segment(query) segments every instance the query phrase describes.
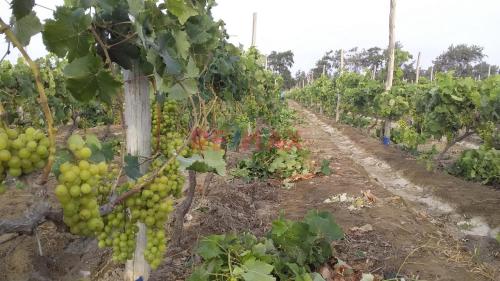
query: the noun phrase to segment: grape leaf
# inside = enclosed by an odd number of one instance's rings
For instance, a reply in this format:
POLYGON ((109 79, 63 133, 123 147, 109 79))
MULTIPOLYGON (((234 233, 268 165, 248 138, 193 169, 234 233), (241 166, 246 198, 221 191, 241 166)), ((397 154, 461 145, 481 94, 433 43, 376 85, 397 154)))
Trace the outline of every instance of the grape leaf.
POLYGON ((223 253, 218 245, 220 241, 224 239, 224 235, 211 235, 201 240, 197 249, 197 252, 202 258, 206 260, 217 257, 219 255, 223 253))
POLYGON ((107 103, 111 103, 111 97, 118 92, 122 84, 114 78, 108 70, 102 68, 102 61, 97 57, 92 55, 88 55, 74 60, 65 67, 64 71, 67 81, 67 88, 76 99, 84 102, 89 101, 96 97, 102 101, 107 103))
POLYGON ((323 159, 321 165, 321 167, 320 172, 324 175, 328 176, 332 174, 332 171, 330 167, 330 161, 326 159, 323 159))
POLYGON ((270 274, 274 267, 271 265, 262 261, 252 258, 243 263, 243 267, 245 270, 245 272, 241 274, 245 281, 274 281, 277 279, 270 274))
POLYGON ((176 46, 178 52, 180 56, 184 59, 188 57, 190 46, 190 44, 188 40, 188 36, 186 32, 184 31, 176 31, 174 34, 176 46))
POLYGON ((14 24, 13 31, 17 38, 23 46, 27 46, 29 44, 31 37, 38 33, 42 30, 42 26, 39 19, 33 11, 27 15, 21 18, 16 20, 14 24))
POLYGON ((167 0, 166 2, 167 10, 178 18, 180 24, 184 25, 187 20, 191 17, 197 15, 198 15, 198 13, 192 6, 187 3, 189 1, 181 0, 167 0))
POLYGON ((60 174, 60 166, 64 163, 73 160, 73 155, 70 151, 66 149, 61 149, 63 150, 57 150, 56 158, 52 167, 52 171, 57 178, 60 174))
POLYGON ((196 80, 199 76, 199 70, 197 66, 196 67, 196 63, 192 57, 190 57, 188 63, 186 71, 186 78, 196 78, 196 80))
POLYGON ((100 149, 102 148, 101 142, 99 140, 96 135, 92 134, 87 134, 85 138, 87 146, 88 145, 93 145, 100 149))
POLYGON ((169 89, 168 92, 169 93, 168 98, 174 100, 181 100, 186 99, 191 96, 197 93, 198 91, 198 81, 194 79, 187 79, 178 82, 169 89))
POLYGON ((141 0, 127 0, 129 8, 129 11, 132 16, 137 17, 139 14, 144 8, 144 2, 141 0))
POLYGON ((342 230, 334 220, 330 212, 319 212, 314 210, 309 212, 308 213, 304 220, 310 227, 313 231, 317 233, 324 238, 330 243, 336 240, 343 239, 344 235, 342 230))
POLYGON ((225 176, 226 172, 226 163, 223 157, 224 157, 224 151, 222 150, 217 150, 209 149, 204 151, 203 150, 204 161, 208 166, 214 168, 216 171, 218 175, 225 176))
POLYGON ((33 6, 34 8, 35 1, 33 0, 12 0, 11 5, 11 7, 13 14, 17 20, 19 20, 31 13, 33 6))
POLYGON ((128 177, 135 180, 142 176, 142 174, 140 171, 140 167, 139 160, 137 156, 133 156, 129 154, 127 155, 126 155, 124 159, 125 165, 123 170, 128 177))
POLYGON ((201 173, 203 173, 215 171, 218 175, 224 176, 226 173, 226 163, 223 157, 225 152, 222 150, 217 150, 209 149, 202 152, 202 156, 198 155, 194 155, 189 158, 185 158, 179 155, 177 158, 180 163, 180 168, 184 170, 192 170, 201 173))
POLYGON ((67 55, 70 62, 75 58, 84 56, 89 53, 89 49, 94 41, 92 36, 89 30, 91 26, 91 19, 90 15, 86 14, 84 9, 80 8, 58 7, 54 14, 54 19, 48 19, 45 24, 42 34, 44 43, 48 51, 55 53, 58 57, 64 57, 67 55))

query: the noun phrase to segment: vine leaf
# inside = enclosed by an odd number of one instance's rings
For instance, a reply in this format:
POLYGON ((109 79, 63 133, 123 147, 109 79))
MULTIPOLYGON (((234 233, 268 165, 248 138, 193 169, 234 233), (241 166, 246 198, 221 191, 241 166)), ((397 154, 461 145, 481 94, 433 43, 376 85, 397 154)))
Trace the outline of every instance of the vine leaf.
POLYGON ((253 258, 248 260, 244 263, 242 267, 245 271, 241 275, 245 281, 275 281, 276 279, 270 274, 274 267, 271 265, 262 261, 253 258))
POLYGON ((186 32, 184 31, 176 31, 174 34, 177 50, 180 56, 184 59, 188 57, 190 46, 190 44, 188 40, 188 36, 186 32))
POLYGON ((64 57, 68 54, 68 59, 71 63, 73 59, 87 55, 94 40, 89 30, 91 26, 91 19, 90 15, 85 14, 85 10, 80 8, 76 9, 65 7, 58 7, 54 14, 54 19, 50 19, 46 21, 42 34, 44 43, 48 51, 55 53, 58 57, 64 57))
POLYGON ((217 150, 209 149, 204 151, 203 152, 204 160, 206 164, 210 167, 214 168, 219 175, 224 176, 226 173, 226 163, 223 157, 224 157, 224 151, 222 150, 217 150))
POLYGON ((58 150, 57 153, 55 161, 52 167, 52 171, 57 178, 60 174, 60 167, 63 163, 68 162, 69 162, 73 159, 73 155, 70 151, 66 149, 61 149, 63 150, 58 150))
POLYGON ((194 155, 190 158, 186 158, 179 156, 177 158, 180 164, 180 168, 184 170, 192 170, 201 173, 211 172, 215 172, 219 175, 224 176, 226 173, 226 163, 223 157, 224 155, 224 150, 217 150, 209 149, 202 152, 202 155, 194 155))
POLYGON ((132 16, 137 17, 139 14, 144 8, 144 6, 143 1, 139 0, 128 0, 129 11, 132 16))
POLYGON ((34 12, 32 12, 27 15, 21 18, 22 19, 17 19, 14 25, 13 31, 19 41, 23 46, 27 46, 30 42, 31 37, 41 31, 42 31, 42 25, 40 21, 34 12))
POLYGON ((342 229, 339 226, 334 220, 330 212, 319 212, 314 210, 309 212, 306 216, 304 220, 309 226, 313 232, 317 233, 327 240, 328 243, 338 240, 342 239, 344 236, 342 229))
POLYGON ((198 89, 198 84, 197 80, 193 79, 190 79, 192 78, 181 81, 178 82, 168 90, 168 94, 169 92, 168 98, 175 100, 182 100, 187 98, 197 93, 198 89))
POLYGON ((27 46, 29 44, 31 37, 38 33, 42 30, 42 26, 39 19, 33 11, 27 15, 21 18, 17 18, 14 24, 13 31, 17 38, 23 46, 27 46))
POLYGON ((124 160, 125 164, 124 169, 125 174, 130 178, 135 180, 142 176, 142 175, 140 171, 140 166, 139 161, 137 156, 133 156, 129 154, 125 156, 124 160))
POLYGON ((168 11, 177 17, 180 23, 180 24, 184 25, 185 23, 190 17, 198 15, 198 13, 193 7, 186 3, 188 1, 182 0, 167 0, 166 4, 168 11))
POLYGON ((332 174, 332 171, 330 167, 330 161, 326 159, 323 159, 321 165, 320 171, 322 175, 328 176, 332 174))
POLYGON ((219 246, 219 243, 225 238, 221 235, 211 235, 201 240, 198 247, 197 252, 202 258, 206 260, 217 257, 219 255, 223 254, 219 246))
POLYGON ((118 92, 122 84, 114 78, 108 70, 102 68, 102 62, 98 57, 91 55, 87 55, 87 56, 76 59, 65 67, 64 71, 67 81, 67 88, 77 100, 86 102, 91 100, 96 97, 102 101, 111 104, 111 97, 118 92))
POLYGON ((90 146, 91 145, 95 146, 96 148, 101 149, 102 147, 101 143, 97 137, 96 135, 92 134, 87 134, 86 137, 86 144, 90 146))
POLYGON ((19 20, 31 13, 33 6, 34 8, 35 1, 33 0, 12 0, 11 4, 11 8, 16 19, 19 20))
POLYGON ((186 71, 187 71, 186 76, 188 78, 198 78, 200 73, 198 72, 200 72, 197 66, 196 67, 196 63, 192 57, 190 57, 188 63, 186 71))

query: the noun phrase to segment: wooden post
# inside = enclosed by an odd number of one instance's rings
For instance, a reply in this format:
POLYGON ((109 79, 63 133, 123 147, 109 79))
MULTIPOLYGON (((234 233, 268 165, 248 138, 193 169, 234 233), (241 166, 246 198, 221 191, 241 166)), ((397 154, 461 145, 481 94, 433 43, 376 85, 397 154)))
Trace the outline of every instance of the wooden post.
POLYGON ((253 18, 252 33, 252 41, 251 46, 254 47, 256 46, 256 39, 257 23, 257 13, 254 12, 253 14, 253 18))
POLYGON ((434 64, 431 68, 430 79, 431 83, 434 79, 434 64))
POLYGON ((326 69, 326 65, 323 65, 323 76, 325 76, 326 69))
POLYGON ((493 66, 489 65, 488 70, 488 79, 491 75, 491 71, 492 67, 493 66))
POLYGON ((419 52, 418 55, 417 60, 416 71, 416 75, 415 84, 418 84, 419 83, 420 71, 420 66, 421 52, 419 52))
MULTIPOLYGON (((335 122, 338 123, 340 118, 340 107, 341 95, 339 91, 337 94, 337 100, 336 111, 335 122)), ((340 61, 341 59, 340 66, 340 76, 342 76, 344 67, 344 52, 342 48, 341 50, 341 56, 340 61)))
MULTIPOLYGON (((395 28, 396 6, 396 0, 390 0, 390 4, 389 27, 389 44, 388 49, 389 57, 387 74, 387 78, 385 86, 385 90, 388 91, 392 90, 394 70, 395 56, 395 28)), ((384 126, 384 136, 385 140, 390 140, 391 134, 391 122, 390 118, 386 118, 384 126)))
POLYGON ((374 64, 372 71, 372 75, 371 79, 374 80, 375 80, 376 74, 376 67, 374 64))
MULTIPOLYGON (((151 156, 151 107, 149 95, 149 84, 148 80, 140 71, 138 65, 134 65, 131 70, 125 70, 124 75, 125 85, 124 89, 125 109, 124 113, 126 129, 126 141, 127 153, 139 157, 139 162, 149 162, 142 160, 151 156)), ((136 242, 136 249, 132 260, 127 261, 125 271, 125 281, 135 281, 141 278, 145 281, 149 280, 150 268, 144 257, 144 252, 146 248, 147 237, 146 236, 146 226, 141 223, 138 224, 139 230, 136 242)), ((140 166, 141 173, 146 173, 148 168, 147 163, 140 166)))

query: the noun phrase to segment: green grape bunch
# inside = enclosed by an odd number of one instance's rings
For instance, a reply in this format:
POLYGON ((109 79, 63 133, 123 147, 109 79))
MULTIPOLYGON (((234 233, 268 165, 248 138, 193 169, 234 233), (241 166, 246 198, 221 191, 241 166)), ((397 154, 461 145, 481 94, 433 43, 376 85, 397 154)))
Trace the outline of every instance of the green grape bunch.
MULTIPOLYGON (((181 195, 184 182, 184 178, 180 172, 178 162, 175 161, 170 163, 164 171, 149 184, 145 186, 141 192, 129 197, 110 214, 103 219, 105 225, 102 232, 98 236, 100 247, 113 247, 113 259, 119 262, 124 262, 132 258, 135 247, 135 240, 138 229, 136 224, 140 222, 145 224, 147 228, 147 247, 145 253, 145 258, 154 270, 160 265, 167 248, 166 242, 165 225, 173 208, 174 203, 173 198, 181 195)), ((140 178, 136 182, 131 181, 120 187, 121 192, 125 192, 131 189, 134 185, 142 183, 152 175, 148 173, 140 178)), ((151 166, 152 171, 162 167, 162 160, 154 160, 151 166)))
MULTIPOLYGON (((160 108, 161 120, 158 120, 158 110, 155 106, 153 113, 152 127, 153 133, 153 149, 161 151, 166 157, 171 157, 174 151, 179 151, 183 145, 183 139, 186 134, 185 130, 180 128, 185 128, 185 120, 183 120, 179 105, 176 101, 166 101, 160 108), (158 122, 160 122, 160 134, 156 131, 158 122)), ((182 156, 186 156, 189 152, 187 148, 186 148, 177 153, 182 156)))
POLYGON ((0 183, 2 182, 7 174, 13 177, 18 177, 22 175, 29 174, 45 167, 49 154, 49 141, 46 135, 40 130, 28 126, 24 131, 18 128, 0 128, 0 183))
POLYGON ((71 233, 86 236, 93 236, 104 228, 104 223, 100 214, 99 208, 99 204, 102 199, 102 194, 107 195, 110 188, 106 183, 113 173, 109 173, 109 166, 106 162, 95 163, 91 163, 87 160, 93 155, 91 149, 86 146, 79 136, 74 135, 68 139, 68 147, 75 157, 74 161, 63 162, 59 168, 58 184, 55 190, 55 195, 62 205, 64 217, 64 222, 69 226, 71 233))

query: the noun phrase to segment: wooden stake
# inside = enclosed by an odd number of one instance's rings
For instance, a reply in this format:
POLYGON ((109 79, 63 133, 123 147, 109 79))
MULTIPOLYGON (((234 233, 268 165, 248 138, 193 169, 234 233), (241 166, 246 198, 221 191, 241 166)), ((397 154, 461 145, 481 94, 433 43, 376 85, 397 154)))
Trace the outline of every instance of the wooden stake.
MULTIPOLYGON (((396 0, 390 0, 390 4, 389 27, 389 44, 388 48, 389 58, 388 63, 387 78, 385 86, 385 91, 389 91, 392 89, 394 73, 395 55, 395 28, 396 6, 396 0)), ((384 128, 384 137, 390 140, 391 134, 391 122, 390 118, 386 118, 384 128)))
POLYGON ((419 83, 420 71, 420 66, 421 52, 419 52, 418 55, 416 69, 416 75, 415 84, 418 84, 419 83))
MULTIPOLYGON (((138 156, 140 163, 144 162, 140 168, 142 174, 146 173, 148 169, 147 161, 141 160, 151 156, 151 107, 149 95, 149 84, 148 80, 140 71, 138 65, 134 65, 131 70, 124 71, 125 89, 124 87, 125 107, 126 142, 127 152, 131 155, 138 156)), ((137 235, 136 248, 134 255, 133 260, 127 261, 125 271, 125 281, 135 281, 141 278, 145 281, 149 280, 150 268, 144 257, 144 252, 146 248, 147 239, 146 234, 146 226, 142 223, 138 223, 139 231, 137 235)))
POLYGON ((434 79, 434 66, 432 66, 431 69, 430 77, 431 83, 434 79))
MULTIPOLYGON (((340 118, 340 109, 341 95, 339 91, 337 94, 337 100, 336 111, 335 122, 338 123, 340 118)), ((341 49, 341 53, 340 72, 340 76, 342 76, 344 67, 344 53, 343 49, 341 49)))
POLYGON ((491 71, 492 67, 493 66, 489 65, 488 70, 488 79, 491 75, 491 71))
POLYGON ((256 39, 257 23, 257 13, 253 13, 253 17, 252 34, 252 41, 251 46, 254 47, 256 46, 256 39))

